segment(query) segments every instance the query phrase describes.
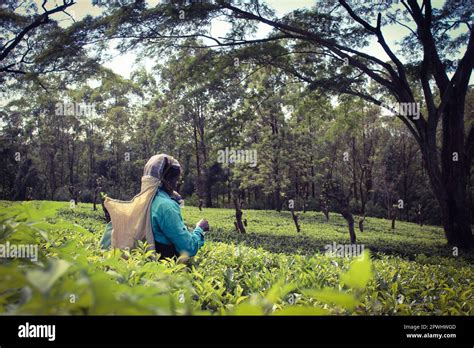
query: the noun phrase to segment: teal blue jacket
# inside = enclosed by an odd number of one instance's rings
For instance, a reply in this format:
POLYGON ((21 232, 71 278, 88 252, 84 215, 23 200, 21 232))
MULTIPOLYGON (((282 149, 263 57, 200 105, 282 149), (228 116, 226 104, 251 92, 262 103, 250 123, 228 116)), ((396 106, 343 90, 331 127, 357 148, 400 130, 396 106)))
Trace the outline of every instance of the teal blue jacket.
POLYGON ((196 227, 192 233, 189 232, 183 220, 181 213, 181 209, 178 203, 174 200, 163 190, 159 189, 154 198, 151 205, 151 223, 155 241, 167 245, 173 244, 179 253, 185 252, 190 256, 194 256, 204 243, 204 234, 202 228, 196 227))

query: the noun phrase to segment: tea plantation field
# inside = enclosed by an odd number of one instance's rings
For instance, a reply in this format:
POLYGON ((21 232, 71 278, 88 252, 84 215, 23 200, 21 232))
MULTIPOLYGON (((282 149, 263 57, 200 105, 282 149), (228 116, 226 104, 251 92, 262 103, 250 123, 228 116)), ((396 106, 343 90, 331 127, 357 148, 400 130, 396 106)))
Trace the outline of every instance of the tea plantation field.
POLYGON ((183 216, 190 227, 202 217, 208 218, 211 226, 205 245, 187 266, 169 260, 153 261, 153 252, 147 252, 143 245, 123 256, 121 252, 100 250, 98 245, 105 226, 101 210, 93 212, 90 204, 80 204, 72 210, 67 202, 36 202, 14 203, 2 201, 0 205, 0 245, 26 244, 39 246, 39 257, 36 263, 24 258, 0 258, 0 314, 83 315, 119 314, 126 315, 166 315, 170 314, 223 315, 474 315, 473 278, 473 255, 453 252, 445 243, 442 230, 437 227, 398 222, 395 230, 391 230, 389 221, 373 218, 366 219, 366 232, 357 232, 358 242, 364 244, 366 250, 362 256, 350 258, 325 254, 326 244, 349 242, 345 221, 334 213, 327 223, 322 214, 313 212, 300 213, 301 233, 296 232, 289 212, 260 211, 244 210, 248 233, 244 235, 235 233, 233 225, 233 211, 226 209, 206 209, 201 212, 196 207, 184 207, 183 216))

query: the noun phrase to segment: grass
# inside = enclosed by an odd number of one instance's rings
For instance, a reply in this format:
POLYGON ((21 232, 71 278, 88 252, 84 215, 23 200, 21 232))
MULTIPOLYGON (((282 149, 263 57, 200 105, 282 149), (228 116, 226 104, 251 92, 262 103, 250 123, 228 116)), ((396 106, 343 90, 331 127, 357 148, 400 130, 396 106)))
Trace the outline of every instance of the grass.
POLYGON ((90 204, 82 204, 72 210, 68 203, 52 202, 0 203, 1 215, 0 243, 31 243, 40 245, 40 260, 35 263, 22 259, 0 259, 0 314, 68 314, 77 315, 100 314, 194 314, 198 315, 239 314, 266 314, 405 315, 473 315, 472 254, 454 256, 452 249, 447 246, 441 229, 433 226, 420 227, 412 223, 398 222, 395 232, 391 230, 389 221, 373 218, 366 219, 366 231, 358 234, 358 241, 371 251, 371 257, 348 258, 326 255, 323 251, 326 244, 349 242, 344 220, 333 213, 328 223, 321 214, 313 212, 300 213, 302 232, 297 234, 289 212, 259 211, 245 210, 248 233, 244 235, 235 233, 233 225, 233 211, 226 209, 205 209, 202 213, 196 207, 184 207, 183 212, 184 220, 191 225, 202 217, 208 218, 212 229, 204 246, 188 266, 170 261, 150 261, 151 255, 143 245, 122 257, 119 252, 99 250, 98 243, 105 227, 101 211, 93 212, 90 204))
MULTIPOLYGON (((185 207, 183 211, 183 216, 186 222, 198 221, 202 217, 207 218, 214 229, 209 238, 213 240, 226 242, 230 240, 234 240, 255 247, 261 246, 267 250, 274 252, 294 253, 312 255, 319 251, 325 251, 325 245, 334 243, 348 243, 349 237, 347 225, 344 219, 338 214, 331 214, 328 223, 323 214, 318 212, 299 213, 299 220, 302 227, 302 232, 297 234, 290 212, 246 210, 244 217, 248 221, 247 235, 237 235, 233 224, 234 218, 234 211, 230 209, 207 209, 201 213, 196 207, 185 207)), ((356 230, 357 238, 357 243, 363 244, 372 251, 414 258, 419 254, 424 254, 432 256, 453 256, 453 249, 447 245, 443 230, 439 227, 433 226, 426 226, 421 227, 415 224, 397 221, 395 230, 391 230, 391 221, 377 218, 367 217, 365 223, 364 233, 356 230)), ((464 254, 465 257, 472 259, 473 254, 464 254)))

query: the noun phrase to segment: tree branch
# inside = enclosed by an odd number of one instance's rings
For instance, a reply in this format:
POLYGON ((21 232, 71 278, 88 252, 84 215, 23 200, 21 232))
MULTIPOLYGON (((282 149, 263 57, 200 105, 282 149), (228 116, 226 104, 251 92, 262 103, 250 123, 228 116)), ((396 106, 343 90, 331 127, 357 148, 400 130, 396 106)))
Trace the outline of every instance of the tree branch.
POLYGON ((27 33, 40 26, 44 24, 49 20, 49 16, 55 13, 64 11, 67 8, 75 4, 74 0, 68 2, 65 0, 63 1, 63 5, 57 7, 51 10, 46 10, 44 6, 47 2, 47 0, 43 0, 42 6, 45 12, 39 16, 30 24, 21 31, 12 42, 1 51, 0 56, 0 61, 4 60, 8 55, 21 41, 27 33))

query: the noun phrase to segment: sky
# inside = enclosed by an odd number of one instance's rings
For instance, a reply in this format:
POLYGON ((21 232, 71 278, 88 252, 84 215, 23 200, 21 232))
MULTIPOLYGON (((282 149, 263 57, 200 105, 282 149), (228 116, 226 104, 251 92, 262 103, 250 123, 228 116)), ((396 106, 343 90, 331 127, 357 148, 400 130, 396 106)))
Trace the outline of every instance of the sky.
MULTIPOLYGON (((134 69, 136 56, 133 52, 122 54, 111 49, 112 59, 103 65, 111 69, 115 72, 129 79, 131 73, 134 69)), ((315 0, 267 0, 266 2, 280 15, 290 12, 295 9, 302 8, 309 8, 314 5, 315 0)), ((77 21, 87 15, 98 16, 101 12, 101 8, 97 6, 92 6, 92 0, 76 0, 78 4, 72 5, 68 11, 77 21)), ((222 35, 230 28, 229 24, 223 21, 217 21, 212 24, 212 35, 217 37, 222 35)), ((69 26, 73 20, 66 15, 61 13, 56 15, 55 19, 59 20, 63 26, 69 26)), ((260 24, 258 34, 259 37, 263 37, 269 33, 271 29, 268 25, 260 24)), ((142 64, 148 69, 152 67, 155 63, 150 59, 146 59, 142 64)), ((147 0, 147 3, 151 6, 158 4, 160 0, 147 0)), ((51 1, 51 8, 54 4, 54 1, 51 1)), ((40 1, 34 1, 38 4, 40 1)), ((105 0, 96 0, 99 1, 107 1, 105 0)), ((114 45, 111 42, 111 47, 114 45)))
MULTIPOLYGON (((110 53, 112 57, 109 61, 105 62, 104 65, 126 78, 130 77, 131 72, 137 67, 135 63, 136 55, 132 52, 121 54, 113 49, 113 41, 109 44, 111 48, 110 53)), ((266 3, 275 10, 277 15, 281 16, 296 9, 306 8, 310 8, 315 5, 315 0, 267 0, 266 3)), ((102 10, 100 7, 92 5, 92 0, 76 0, 76 4, 70 7, 69 12, 77 21, 87 15, 95 16, 100 14, 102 10)), ((408 30, 398 25, 396 26, 387 26, 382 29, 386 40, 390 47, 397 49, 398 47, 397 42, 407 34, 408 30)), ((388 57, 378 43, 374 40, 364 51, 383 60, 388 60, 388 57)), ((211 34, 216 37, 221 36, 227 31, 229 25, 222 21, 217 21, 212 24, 212 30, 211 34)), ((72 23, 72 19, 62 13, 58 13, 54 18, 59 21, 62 26, 67 26, 72 23)), ((264 37, 270 32, 271 28, 264 24, 260 24, 257 37, 264 37)), ((140 63, 150 70, 154 63, 151 59, 146 59, 140 63)), ((59 0, 49 0, 46 8, 54 7, 56 3, 63 3, 59 0)), ((445 2, 442 0, 432 0, 433 7, 439 7, 445 2)), ((151 7, 158 4, 161 0, 146 0, 151 7)), ((363 1, 371 1, 375 2, 384 0, 352 0, 352 2, 363 1)), ((394 4, 393 6, 401 8, 402 4, 394 4)), ((471 83, 474 83, 474 76, 471 76, 471 83)), ((95 0, 98 1, 118 1, 116 0, 95 0)), ((39 6, 40 0, 34 0, 39 6)), ((459 1, 470 1, 468 0, 456 0, 459 1)), ((127 0, 119 0, 123 2, 127 0)))

